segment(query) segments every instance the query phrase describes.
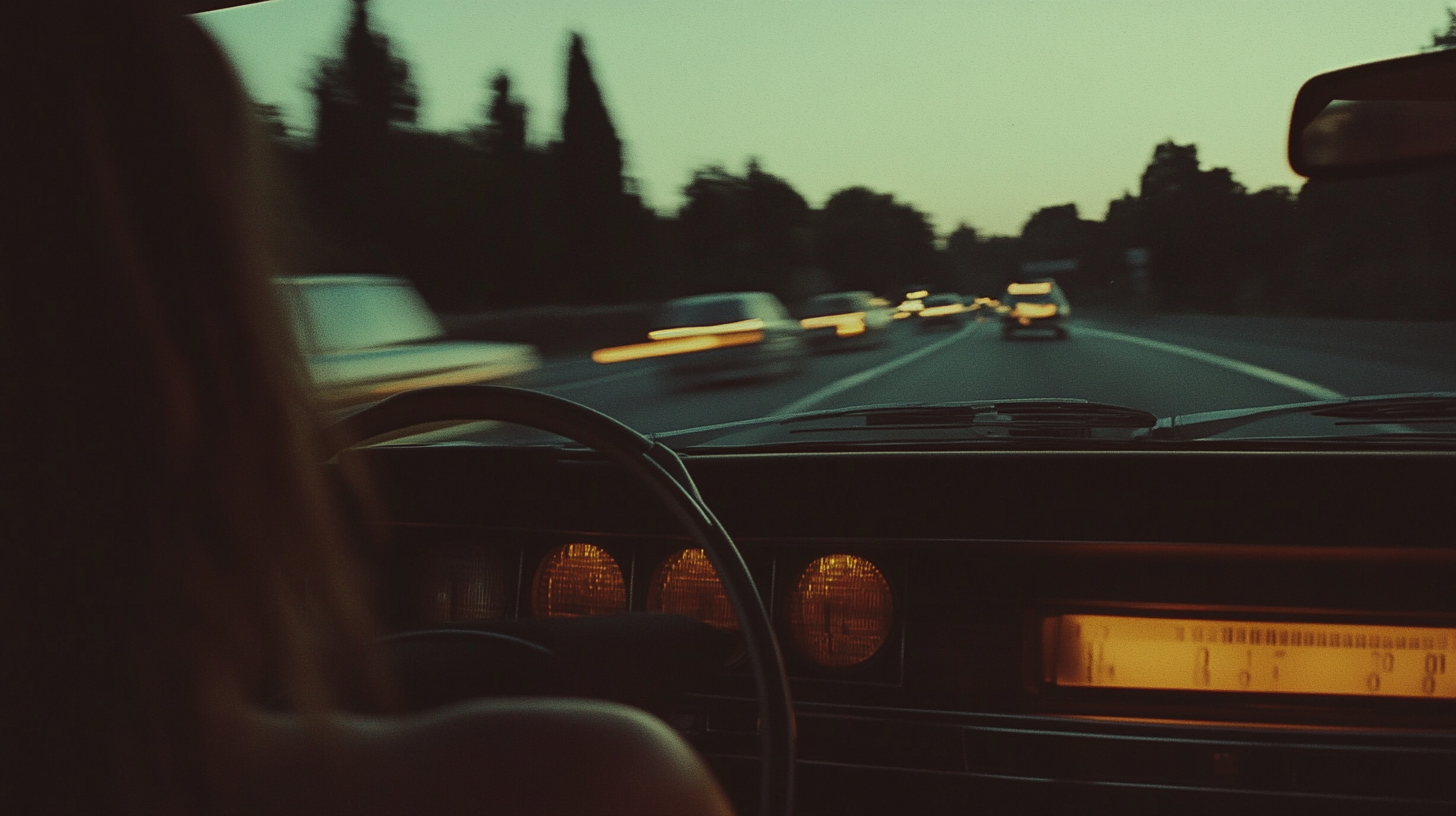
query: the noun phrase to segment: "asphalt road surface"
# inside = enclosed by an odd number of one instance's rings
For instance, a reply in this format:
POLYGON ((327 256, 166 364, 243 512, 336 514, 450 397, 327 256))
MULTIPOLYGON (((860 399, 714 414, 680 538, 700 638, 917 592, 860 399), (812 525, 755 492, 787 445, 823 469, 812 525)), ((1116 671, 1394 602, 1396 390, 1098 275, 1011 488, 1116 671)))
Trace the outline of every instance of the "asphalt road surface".
MULTIPOLYGON (((1397 325, 1360 321, 1309 321, 1249 318, 1154 318, 1137 322, 1081 318, 1069 324, 1070 338, 1062 341, 1030 335, 1003 341, 995 321, 969 321, 954 331, 915 332, 909 321, 897 321, 885 346, 870 350, 823 353, 812 356, 806 370, 791 377, 745 381, 686 390, 675 389, 653 359, 599 366, 584 356, 554 360, 513 384, 544 390, 594 407, 647 434, 798 411, 879 403, 1070 397, 1140 408, 1159 416, 1355 395, 1456 390, 1456 329, 1447 324, 1397 325)), ((469 437, 496 437, 501 431, 479 426, 469 437)))

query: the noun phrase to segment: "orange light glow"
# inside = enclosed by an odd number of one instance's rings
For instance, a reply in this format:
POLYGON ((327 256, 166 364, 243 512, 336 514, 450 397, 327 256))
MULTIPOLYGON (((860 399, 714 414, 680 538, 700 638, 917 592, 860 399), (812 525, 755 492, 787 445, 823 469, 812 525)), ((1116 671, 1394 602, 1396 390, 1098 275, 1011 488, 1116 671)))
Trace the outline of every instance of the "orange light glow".
POLYGON ((1412 697, 1456 698, 1456 629, 1372 625, 1145 618, 1089 615, 1065 615, 1047 620, 1055 631, 1055 682, 1059 685, 1153 689, 1412 697))
POLYGON ((766 325, 762 319, 755 318, 735 322, 708 326, 691 326, 654 330, 649 332, 649 337, 653 340, 665 340, 678 338, 728 334, 738 332, 749 332, 762 330, 766 325))
POLYGON ((897 320, 907 318, 912 316, 913 312, 903 311, 898 311, 893 314, 893 318, 897 320))
POLYGON ((539 617, 574 617, 620 613, 626 610, 626 593, 622 571, 612 556, 600 547, 585 543, 574 543, 560 546, 548 554, 537 570, 532 593, 532 612, 539 617))
POLYGON ((760 331, 740 331, 727 334, 695 336, 600 349, 592 352, 592 359, 597 363, 608 364, 648 358, 703 351, 718 348, 755 344, 763 341, 765 335, 760 331))
POLYGON ((429 625, 497 619, 505 616, 509 610, 511 586, 514 582, 514 570, 499 550, 481 546, 460 545, 440 548, 430 554, 423 571, 423 603, 422 616, 429 625))
POLYGON ((916 300, 925 298, 929 296, 928 290, 919 290, 910 292, 905 295, 905 300, 916 300))
POLYGON ((1053 285, 1050 281, 1040 281, 1042 282, 1020 283, 1012 283, 1007 286, 1007 295, 1038 295, 1051 294, 1053 285))
POLYGON ((647 600, 647 610, 690 616, 724 631, 738 631, 738 623, 727 594, 715 570, 702 548, 683 550, 669 557, 657 570, 650 585, 647 600))
POLYGON ((867 559, 847 554, 836 554, 820 558, 809 564, 800 575, 788 603, 790 628, 795 645, 805 656, 819 664, 832 667, 847 667, 862 663, 877 653, 888 637, 893 617, 894 602, 890 586, 879 569, 867 559))
POLYGON ((1013 308, 1012 315, 1016 317, 1028 319, 1041 319, 1055 316, 1059 312, 1056 303, 1019 303, 1013 308))
POLYGON ((918 312, 924 308, 924 304, 922 300, 916 299, 906 299, 898 308, 900 313, 918 312))
POLYGON ((923 308, 919 313, 920 318, 929 317, 942 316, 961 313, 966 308, 961 304, 948 304, 946 305, 923 308))
POLYGON ((854 312, 842 314, 821 316, 805 318, 800 321, 802 328, 809 330, 834 327, 837 336, 851 336, 864 333, 866 329, 865 312, 854 312))

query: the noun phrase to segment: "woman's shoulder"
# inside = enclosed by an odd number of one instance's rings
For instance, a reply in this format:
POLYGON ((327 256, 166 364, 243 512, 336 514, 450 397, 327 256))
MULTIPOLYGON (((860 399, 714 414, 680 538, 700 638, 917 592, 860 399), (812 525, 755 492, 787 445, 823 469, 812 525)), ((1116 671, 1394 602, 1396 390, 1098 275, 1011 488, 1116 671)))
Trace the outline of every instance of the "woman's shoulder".
POLYGON ((380 717, 338 714, 314 723, 293 715, 254 713, 243 739, 241 776, 251 778, 236 787, 252 801, 247 809, 353 813, 622 813, 725 814, 731 812, 717 784, 692 749, 661 721, 639 710, 608 702, 553 698, 504 698, 468 702, 408 716, 380 717))

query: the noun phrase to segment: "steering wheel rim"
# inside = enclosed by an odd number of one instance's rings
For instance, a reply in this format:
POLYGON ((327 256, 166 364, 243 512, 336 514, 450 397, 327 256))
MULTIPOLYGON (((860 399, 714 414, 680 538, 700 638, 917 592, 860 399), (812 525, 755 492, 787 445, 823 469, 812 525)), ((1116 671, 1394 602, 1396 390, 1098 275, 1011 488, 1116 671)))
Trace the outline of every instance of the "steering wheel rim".
POLYGON ((645 483, 683 524, 717 570, 739 621, 758 696, 761 752, 760 813, 766 816, 790 815, 794 796, 795 722, 784 663, 770 617, 739 549, 702 499, 687 470, 676 453, 601 412, 554 395, 512 387, 483 385, 461 385, 426 388, 397 394, 337 422, 328 435, 331 456, 372 438, 422 424, 451 421, 502 421, 558 434, 599 452, 645 483))

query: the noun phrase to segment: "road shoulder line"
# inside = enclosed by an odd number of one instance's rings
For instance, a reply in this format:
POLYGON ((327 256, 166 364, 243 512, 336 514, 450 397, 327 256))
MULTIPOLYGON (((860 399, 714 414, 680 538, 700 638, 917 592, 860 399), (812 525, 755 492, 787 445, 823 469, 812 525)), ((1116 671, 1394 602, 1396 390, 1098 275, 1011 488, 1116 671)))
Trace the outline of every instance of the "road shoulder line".
POLYGON ((1114 340, 1188 358, 1262 380, 1319 400, 1345 398, 1344 394, 1309 381, 1260 366, 1223 356, 1179 345, 1123 333, 1079 325, 1074 331, 1078 335, 1114 340))
POLYGON ((767 415, 771 417, 779 417, 801 412, 816 404, 847 390, 877 378, 906 364, 935 352, 967 336, 977 327, 977 323, 967 323, 962 329, 946 338, 866 370, 844 377, 825 386, 767 415))

